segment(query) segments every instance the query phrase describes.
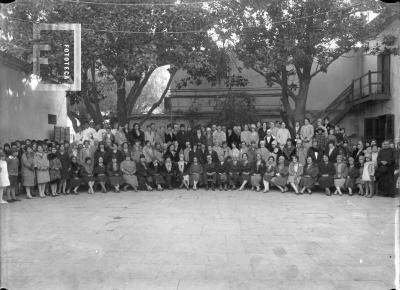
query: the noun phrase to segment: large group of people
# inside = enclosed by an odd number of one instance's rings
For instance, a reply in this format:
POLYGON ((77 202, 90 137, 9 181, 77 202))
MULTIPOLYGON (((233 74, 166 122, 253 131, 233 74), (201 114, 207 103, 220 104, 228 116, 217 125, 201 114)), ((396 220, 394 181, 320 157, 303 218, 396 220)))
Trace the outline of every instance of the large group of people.
POLYGON ((35 194, 41 198, 63 194, 79 194, 83 189, 91 194, 98 190, 102 192, 126 190, 160 190, 177 188, 196 191, 200 186, 210 190, 251 190, 267 192, 273 187, 282 192, 292 191, 296 194, 304 194, 319 190, 328 195, 358 194, 367 197, 372 197, 377 194, 392 196, 400 185, 400 178, 395 182, 399 164, 399 147, 388 139, 378 145, 376 140, 348 140, 344 129, 330 124, 328 120, 319 119, 314 126, 307 117, 303 123, 297 122, 293 129, 288 129, 285 122, 279 121, 228 127, 215 124, 192 127, 181 124, 168 124, 165 130, 159 130, 153 122, 143 131, 136 122, 131 129, 127 124, 97 125, 83 124, 73 141, 56 142, 49 140, 24 140, 4 144, 0 150, 0 202, 20 201, 19 195, 26 194, 26 198, 31 199, 35 194))

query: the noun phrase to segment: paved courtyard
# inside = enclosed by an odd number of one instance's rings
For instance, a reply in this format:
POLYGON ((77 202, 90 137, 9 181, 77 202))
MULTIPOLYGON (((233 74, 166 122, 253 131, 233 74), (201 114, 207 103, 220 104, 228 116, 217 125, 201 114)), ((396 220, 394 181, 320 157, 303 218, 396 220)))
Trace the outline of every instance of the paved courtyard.
POLYGON ((254 192, 184 191, 176 190, 160 192, 127 192, 89 195, 84 193, 77 196, 27 200, 17 203, 1 206, 1 286, 10 290, 25 289, 40 289, 175 290, 217 290, 316 289, 320 290, 339 289, 394 289, 395 271, 395 213, 398 203, 396 199, 378 197, 371 199, 354 196, 327 196, 320 194, 298 196, 288 193, 271 192, 266 194, 254 192))

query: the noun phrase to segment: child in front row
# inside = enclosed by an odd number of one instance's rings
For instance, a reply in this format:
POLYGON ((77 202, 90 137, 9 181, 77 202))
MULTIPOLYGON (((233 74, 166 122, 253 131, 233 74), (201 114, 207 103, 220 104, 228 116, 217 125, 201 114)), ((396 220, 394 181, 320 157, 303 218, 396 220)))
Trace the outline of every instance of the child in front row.
POLYGON ((7 201, 3 200, 3 193, 5 188, 7 188, 10 184, 8 172, 7 162, 5 160, 5 153, 1 151, 0 152, 0 204, 4 204, 8 203, 7 201))
POLYGON ((375 163, 373 162, 370 154, 365 155, 365 162, 363 170, 362 179, 365 185, 365 197, 369 197, 370 198, 374 196, 374 186, 375 176, 374 178, 375 172, 375 163))
POLYGON ((362 154, 358 158, 358 169, 359 173, 357 178, 355 182, 356 185, 359 190, 358 194, 362 196, 364 196, 365 195, 364 188, 365 183, 362 177, 364 172, 365 158, 362 154))
POLYGON ((11 148, 11 155, 7 158, 6 163, 7 161, 7 166, 9 178, 10 185, 9 190, 9 194, 10 196, 9 201, 13 202, 16 201, 21 201, 20 199, 16 197, 18 186, 19 163, 18 154, 18 150, 13 148, 12 150, 11 148))

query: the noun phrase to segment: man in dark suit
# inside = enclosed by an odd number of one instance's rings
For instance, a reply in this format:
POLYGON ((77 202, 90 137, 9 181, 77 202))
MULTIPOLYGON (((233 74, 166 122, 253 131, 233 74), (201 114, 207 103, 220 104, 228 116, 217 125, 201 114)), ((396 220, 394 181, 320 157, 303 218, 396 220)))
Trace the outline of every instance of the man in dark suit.
POLYGON ((176 141, 176 136, 173 131, 172 129, 172 125, 168 124, 170 125, 167 125, 167 132, 165 134, 165 143, 169 143, 168 144, 173 142, 176 141))
POLYGON ((182 124, 180 126, 180 131, 177 133, 176 138, 178 142, 179 146, 177 149, 177 152, 181 152, 180 151, 185 149, 185 143, 187 139, 187 135, 185 130, 185 126, 186 125, 182 124))
POLYGON ((191 140, 192 146, 195 144, 197 145, 198 143, 205 144, 206 142, 205 138, 202 133, 201 130, 202 129, 197 129, 195 135, 194 133, 191 140))
POLYGON ((232 128, 228 128, 227 137, 227 142, 228 146, 232 149, 232 143, 235 143, 236 145, 240 143, 240 137, 236 134, 235 133, 232 128))
POLYGON ((200 162, 203 166, 206 162, 207 152, 206 145, 204 144, 200 144, 202 145, 199 145, 196 152, 197 153, 199 164, 200 162))
POLYGON ((307 157, 311 157, 314 163, 319 164, 322 160, 323 153, 321 149, 319 149, 317 140, 314 139, 312 143, 312 146, 308 149, 307 156, 307 157))
POLYGON ((329 162, 334 163, 336 163, 337 159, 337 155, 339 154, 337 147, 336 148, 333 141, 329 141, 327 146, 325 150, 325 152, 328 156, 329 160, 329 162))
POLYGON ((265 142, 265 146, 271 153, 273 149, 272 147, 272 143, 275 139, 272 135, 272 130, 270 129, 267 130, 267 134, 264 138, 265 142))
POLYGON ((166 188, 171 189, 176 185, 177 181, 177 173, 178 169, 176 163, 174 163, 172 162, 170 157, 167 157, 164 164, 162 166, 163 172, 163 176, 166 182, 166 188))

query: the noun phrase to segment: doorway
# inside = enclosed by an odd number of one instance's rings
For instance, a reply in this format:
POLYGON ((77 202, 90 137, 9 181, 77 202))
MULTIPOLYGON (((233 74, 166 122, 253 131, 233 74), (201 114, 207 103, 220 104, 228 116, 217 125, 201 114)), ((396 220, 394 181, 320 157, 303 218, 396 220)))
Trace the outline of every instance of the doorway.
POLYGON ((369 141, 373 139, 377 140, 378 144, 381 144, 385 139, 389 139, 393 140, 394 136, 394 115, 390 114, 385 114, 387 115, 382 115, 377 117, 371 118, 365 118, 364 135, 366 140, 369 141))

